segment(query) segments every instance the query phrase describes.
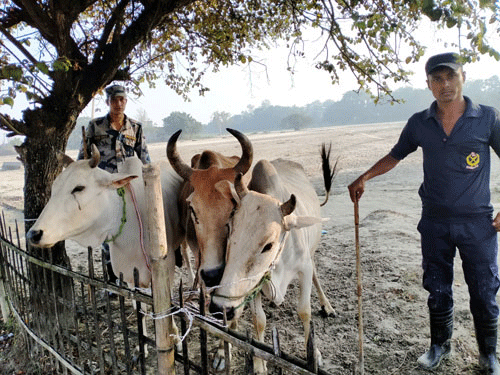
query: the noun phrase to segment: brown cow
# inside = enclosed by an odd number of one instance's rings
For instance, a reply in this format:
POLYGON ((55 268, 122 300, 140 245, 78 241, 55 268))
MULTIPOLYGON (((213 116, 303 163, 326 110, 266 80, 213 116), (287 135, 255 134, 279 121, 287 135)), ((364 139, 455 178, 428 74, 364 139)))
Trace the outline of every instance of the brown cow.
MULTIPOLYGON (((184 184, 181 188, 179 199, 180 219, 185 232, 187 243, 195 255, 196 259, 197 277, 201 277, 207 287, 217 286, 223 274, 225 250, 228 233, 227 224, 235 206, 235 201, 228 182, 234 183, 235 176, 240 173, 244 175, 249 171, 253 158, 253 149, 250 141, 244 134, 232 129, 227 129, 239 142, 242 148, 242 158, 236 156, 228 157, 216 152, 207 150, 194 156, 191 161, 191 167, 182 161, 176 147, 176 142, 180 135, 181 129, 172 135, 167 146, 167 156, 173 168, 184 180, 184 184)), ((250 179, 246 175, 245 180, 250 179)))

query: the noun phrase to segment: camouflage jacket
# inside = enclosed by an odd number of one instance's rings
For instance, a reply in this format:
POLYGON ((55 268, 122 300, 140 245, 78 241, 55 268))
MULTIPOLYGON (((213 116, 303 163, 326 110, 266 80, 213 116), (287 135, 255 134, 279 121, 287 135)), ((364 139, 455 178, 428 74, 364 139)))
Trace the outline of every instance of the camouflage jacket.
MULTIPOLYGON (((142 125, 138 122, 125 116, 124 125, 119 132, 111 128, 109 114, 108 116, 93 119, 89 123, 86 130, 87 153, 91 155, 91 144, 95 144, 100 152, 101 160, 99 164, 100 168, 113 173, 118 172, 120 168, 120 164, 124 162, 125 158, 130 157, 136 154, 145 165, 151 162, 145 139, 143 132, 142 125)), ((84 159, 83 142, 77 159, 84 159)))

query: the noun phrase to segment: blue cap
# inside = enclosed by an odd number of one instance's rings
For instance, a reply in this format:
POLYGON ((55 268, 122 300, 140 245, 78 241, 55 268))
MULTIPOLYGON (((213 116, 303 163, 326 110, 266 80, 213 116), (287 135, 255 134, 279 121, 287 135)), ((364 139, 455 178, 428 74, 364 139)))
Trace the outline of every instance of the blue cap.
POLYGON ((456 71, 463 66, 459 60, 460 59, 459 55, 455 53, 450 52, 448 53, 444 53, 435 55, 430 57, 427 62, 425 66, 426 75, 428 75, 437 69, 441 67, 448 67, 456 71))

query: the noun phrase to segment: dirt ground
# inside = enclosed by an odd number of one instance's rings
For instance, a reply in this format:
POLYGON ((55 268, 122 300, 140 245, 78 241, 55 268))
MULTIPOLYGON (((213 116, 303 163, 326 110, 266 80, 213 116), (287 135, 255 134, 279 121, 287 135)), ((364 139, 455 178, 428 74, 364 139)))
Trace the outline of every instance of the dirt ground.
MULTIPOLYGON (((421 153, 416 152, 400 163, 396 169, 369 182, 360 204, 360 242, 362 266, 362 303, 364 335, 363 345, 365 374, 427 374, 416 366, 416 360, 429 346, 429 328, 426 302, 427 294, 421 285, 421 261, 419 236, 416 228, 420 214, 420 200, 417 193, 422 178, 421 153)), ((336 310, 336 316, 324 319, 319 313, 320 306, 314 290, 312 295, 313 319, 318 347, 322 353, 325 369, 334 374, 351 374, 359 359, 358 340, 358 311, 355 234, 353 205, 348 196, 347 185, 387 152, 396 141, 403 124, 393 123, 325 128, 291 132, 256 134, 248 135, 254 147, 254 161, 281 157, 302 163, 319 194, 323 195, 319 150, 322 142, 332 143, 332 160, 339 158, 339 171, 328 203, 323 209, 323 216, 331 219, 324 223, 324 235, 315 256, 318 273, 325 292, 336 310)), ((441 366, 439 374, 478 374, 477 351, 469 305, 468 289, 463 279, 460 259, 456 259, 454 287, 455 315, 452 358, 441 366)), ((277 307, 265 306, 268 319, 268 338, 273 324, 279 328, 283 350, 296 355, 305 356, 303 332, 296 310, 297 284, 291 284, 284 303, 277 307)), ((0 204, 7 222, 22 221, 23 169, 15 171, 0 171, 0 204)), ((186 140, 181 136, 178 149, 187 162, 194 153, 210 148, 228 155, 240 155, 239 143, 228 134, 216 139, 204 140, 186 140)), ((500 209, 500 173, 498 160, 494 156, 492 178, 492 200, 496 210, 500 209)), ((85 260, 85 250, 69 242, 68 251, 76 267, 85 260)), ((149 144, 152 161, 165 159, 166 144, 149 144)), ((13 161, 16 157, 1 157, 0 162, 13 161)), ((74 149, 68 154, 76 156, 74 149)))

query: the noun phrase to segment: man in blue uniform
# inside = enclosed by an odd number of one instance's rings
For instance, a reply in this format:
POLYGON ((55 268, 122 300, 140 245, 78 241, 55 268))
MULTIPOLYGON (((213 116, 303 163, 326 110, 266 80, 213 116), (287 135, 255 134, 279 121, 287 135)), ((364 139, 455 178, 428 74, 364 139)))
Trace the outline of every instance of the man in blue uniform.
MULTIPOLYGON (((131 157, 135 155, 145 164, 149 164, 151 162, 144 135, 142 125, 138 122, 126 116, 124 112, 127 104, 127 95, 124 87, 120 85, 113 85, 105 88, 106 96, 106 103, 109 107, 109 112, 106 116, 93 119, 89 123, 86 129, 87 156, 91 154, 91 145, 95 143, 100 153, 100 159, 99 168, 103 169, 111 173, 119 172, 121 166, 127 157, 131 157)), ((106 261, 107 269, 110 282, 116 282, 117 276, 113 273, 110 262, 109 247, 106 242, 103 245, 103 251, 106 261)), ((82 145, 77 159, 83 159, 85 154, 82 140, 82 145)))
POLYGON ((364 192, 365 182, 392 169, 404 158, 419 147, 422 147, 424 178, 419 192, 422 202, 422 216, 418 226, 421 238, 423 277, 423 286, 429 292, 428 305, 430 316, 431 346, 429 350, 418 359, 419 365, 430 370, 437 368, 441 360, 450 356, 453 325, 453 262, 457 248, 463 263, 464 276, 469 288, 471 312, 473 316, 480 356, 479 361, 481 367, 489 374, 500 374, 496 353, 498 308, 496 296, 500 284, 497 261, 497 233, 500 229, 500 213, 493 221, 493 210, 490 200, 490 147, 500 156, 500 114, 493 108, 476 104, 462 94, 465 75, 458 54, 444 53, 430 57, 425 66, 428 87, 436 99, 428 109, 415 114, 409 119, 394 148, 348 187, 352 202, 359 200, 364 192))

